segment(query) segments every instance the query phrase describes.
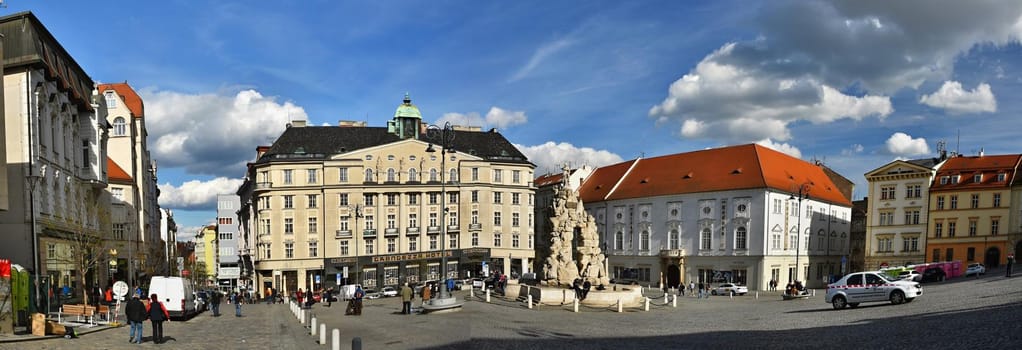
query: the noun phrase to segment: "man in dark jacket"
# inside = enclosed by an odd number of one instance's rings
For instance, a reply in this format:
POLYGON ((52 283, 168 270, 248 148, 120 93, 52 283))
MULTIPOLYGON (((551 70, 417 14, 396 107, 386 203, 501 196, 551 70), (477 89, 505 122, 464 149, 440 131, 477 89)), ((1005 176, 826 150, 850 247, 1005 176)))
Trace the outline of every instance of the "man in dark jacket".
POLYGON ((211 295, 210 298, 211 302, 211 306, 212 316, 216 317, 220 316, 219 307, 222 300, 222 296, 221 292, 217 290, 210 291, 211 295))
POLYGON ((138 294, 134 294, 130 300, 127 303, 125 310, 126 317, 130 325, 129 340, 130 343, 134 343, 141 344, 143 336, 143 323, 145 320, 147 315, 145 305, 142 303, 138 294))

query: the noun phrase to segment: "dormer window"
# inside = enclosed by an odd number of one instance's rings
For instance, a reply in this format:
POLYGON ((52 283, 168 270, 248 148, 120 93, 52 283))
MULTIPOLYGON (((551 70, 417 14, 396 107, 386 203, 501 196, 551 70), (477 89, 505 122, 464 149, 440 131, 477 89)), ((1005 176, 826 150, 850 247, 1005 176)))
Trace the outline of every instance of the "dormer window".
POLYGON ((974 177, 973 182, 976 183, 981 183, 982 181, 983 176, 981 172, 980 174, 975 174, 974 177))
POLYGON ((105 101, 106 99, 107 108, 116 108, 118 99, 117 96, 114 91, 107 91, 104 93, 105 101))
POLYGON ((1004 182, 1006 179, 1006 174, 1004 173, 1000 173, 998 174, 997 175, 997 182, 1004 182))
POLYGON ((960 175, 955 175, 951 177, 951 184, 958 184, 960 179, 960 175))
POLYGON ((940 183, 941 185, 945 185, 948 184, 949 177, 947 176, 942 176, 940 179, 940 183))

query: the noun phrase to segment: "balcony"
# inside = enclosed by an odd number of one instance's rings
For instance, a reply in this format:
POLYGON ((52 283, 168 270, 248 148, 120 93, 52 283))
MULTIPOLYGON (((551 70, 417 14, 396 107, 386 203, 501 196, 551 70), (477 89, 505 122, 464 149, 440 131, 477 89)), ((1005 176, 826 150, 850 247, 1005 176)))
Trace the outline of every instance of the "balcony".
POLYGON ((353 235, 351 230, 336 230, 335 238, 349 238, 353 235))
POLYGON ((268 190, 272 188, 272 183, 270 182, 257 182, 255 185, 255 191, 263 191, 268 190))
POLYGON ((470 231, 481 231, 482 229, 482 224, 478 223, 470 223, 468 227, 470 231))
POLYGON ((384 230, 385 236, 398 236, 400 232, 399 228, 387 228, 384 230))
POLYGON ((447 228, 447 232, 456 232, 460 231, 460 226, 458 225, 448 225, 447 228))
POLYGON ((365 229, 363 232, 363 237, 367 238, 371 238, 376 237, 377 234, 376 229, 365 229))
POLYGON ((685 254, 685 250, 683 249, 664 249, 660 251, 659 256, 665 258, 680 258, 684 256, 685 254))
POLYGON ((438 226, 428 226, 427 229, 427 234, 434 235, 439 234, 440 232, 440 227, 438 226))
POLYGON ((418 227, 409 227, 407 228, 406 229, 406 234, 407 236, 411 236, 418 235, 420 232, 420 228, 418 227))

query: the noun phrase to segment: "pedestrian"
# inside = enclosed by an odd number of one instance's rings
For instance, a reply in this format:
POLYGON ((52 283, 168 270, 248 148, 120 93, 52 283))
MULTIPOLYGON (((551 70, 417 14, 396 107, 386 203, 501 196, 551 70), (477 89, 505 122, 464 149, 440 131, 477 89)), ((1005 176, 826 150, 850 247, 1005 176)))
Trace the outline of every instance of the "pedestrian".
POLYGON ((210 296, 211 303, 212 317, 219 317, 220 315, 219 307, 222 300, 222 295, 220 291, 216 290, 211 291, 211 298, 210 296))
POLYGON ((330 307, 332 304, 334 291, 333 293, 333 287, 331 287, 326 290, 325 294, 326 302, 326 307, 330 307))
POLYGON ((104 300, 106 305, 112 305, 113 303, 113 297, 112 288, 108 286, 105 291, 104 296, 104 300))
POLYGON ((690 282, 689 285, 689 294, 695 295, 695 286, 694 282, 690 282))
POLYGON ((698 294, 697 299, 702 299, 704 295, 703 291, 704 289, 704 285, 701 281, 698 285, 698 294))
POLYGON ((146 306, 141 302, 139 294, 133 294, 131 299, 127 303, 125 309, 126 318, 130 326, 129 337, 129 343, 141 344, 143 336, 143 323, 146 318, 146 306))
POLYGON ((232 295, 233 300, 231 301, 235 304, 236 317, 242 317, 241 310, 241 305, 243 297, 238 292, 234 292, 232 295))
POLYGON ((407 282, 401 286, 400 294, 402 299, 402 314, 411 314, 411 304, 413 291, 409 286, 407 282))
POLYGON ((298 303, 300 307, 303 307, 303 296, 304 298, 303 292, 301 288, 300 287, 296 293, 296 298, 298 303))
POLYGON ((150 298, 150 302, 146 309, 149 320, 152 322, 153 336, 153 340, 155 344, 161 344, 164 342, 163 333, 163 321, 169 321, 170 317, 168 312, 164 305, 159 300, 157 294, 151 294, 150 298))
POLYGON ((353 315, 361 315, 362 311, 363 303, 363 298, 365 294, 361 287, 357 285, 355 290, 354 295, 353 315))
POLYGON ((1007 258, 1006 269, 1006 277, 1010 278, 1012 275, 1012 270, 1015 259, 1013 254, 1009 254, 1007 258))
POLYGON ((421 291, 421 295, 422 303, 423 306, 427 304, 431 297, 431 292, 432 286, 429 284, 425 284, 427 285, 424 285, 421 291))

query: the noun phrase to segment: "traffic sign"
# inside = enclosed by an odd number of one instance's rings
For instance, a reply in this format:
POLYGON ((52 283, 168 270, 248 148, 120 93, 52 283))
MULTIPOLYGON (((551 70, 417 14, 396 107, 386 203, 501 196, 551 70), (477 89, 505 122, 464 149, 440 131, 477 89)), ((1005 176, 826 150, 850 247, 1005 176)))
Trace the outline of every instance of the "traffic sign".
POLYGON ((123 281, 118 281, 114 283, 113 288, 112 290, 114 294, 120 297, 124 297, 128 292, 129 286, 123 281))

